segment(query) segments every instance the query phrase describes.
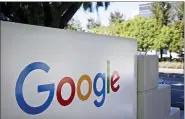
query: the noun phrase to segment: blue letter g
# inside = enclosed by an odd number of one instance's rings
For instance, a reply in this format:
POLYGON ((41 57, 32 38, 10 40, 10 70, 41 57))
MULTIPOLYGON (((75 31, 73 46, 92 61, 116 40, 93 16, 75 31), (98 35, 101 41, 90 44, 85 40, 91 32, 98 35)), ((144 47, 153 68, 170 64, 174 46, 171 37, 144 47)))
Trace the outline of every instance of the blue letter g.
POLYGON ((24 99, 22 89, 23 89, 23 85, 24 81, 28 74, 34 70, 38 69, 45 70, 43 71, 48 72, 50 68, 49 67, 47 64, 40 62, 36 62, 32 63, 25 67, 24 69, 19 76, 16 84, 15 93, 16 99, 19 106, 25 113, 31 114, 33 115, 38 114, 44 111, 48 108, 52 101, 54 96, 54 84, 39 85, 38 88, 38 92, 43 92, 48 91, 50 92, 49 95, 48 99, 46 101, 43 105, 37 107, 33 107, 27 104, 24 99))

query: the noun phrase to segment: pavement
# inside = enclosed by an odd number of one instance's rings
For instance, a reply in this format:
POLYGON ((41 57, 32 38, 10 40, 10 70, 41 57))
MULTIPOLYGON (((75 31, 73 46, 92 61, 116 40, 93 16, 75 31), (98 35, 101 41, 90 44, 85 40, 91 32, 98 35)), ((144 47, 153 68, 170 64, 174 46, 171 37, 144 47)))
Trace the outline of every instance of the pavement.
POLYGON ((184 70, 182 69, 173 69, 163 68, 159 68, 159 72, 168 73, 180 74, 184 74, 184 70))
POLYGON ((177 107, 181 109, 181 119, 185 118, 184 117, 184 70, 182 69, 167 69, 159 68, 159 75, 160 79, 163 79, 164 83, 171 85, 171 106, 173 107, 177 107))

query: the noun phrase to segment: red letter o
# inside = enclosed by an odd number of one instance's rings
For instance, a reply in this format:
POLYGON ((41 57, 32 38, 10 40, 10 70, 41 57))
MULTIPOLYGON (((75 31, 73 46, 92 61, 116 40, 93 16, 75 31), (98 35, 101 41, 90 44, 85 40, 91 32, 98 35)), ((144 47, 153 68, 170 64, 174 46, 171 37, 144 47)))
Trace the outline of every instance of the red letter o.
POLYGON ((75 84, 73 80, 69 77, 63 77, 65 78, 61 79, 58 85, 57 89, 57 93, 56 96, 57 94, 57 99, 60 104, 60 105, 65 106, 69 105, 73 100, 75 95, 75 84), (70 99, 64 100, 62 97, 61 90, 62 86, 66 83, 69 83, 71 87, 71 94, 69 98, 70 99))

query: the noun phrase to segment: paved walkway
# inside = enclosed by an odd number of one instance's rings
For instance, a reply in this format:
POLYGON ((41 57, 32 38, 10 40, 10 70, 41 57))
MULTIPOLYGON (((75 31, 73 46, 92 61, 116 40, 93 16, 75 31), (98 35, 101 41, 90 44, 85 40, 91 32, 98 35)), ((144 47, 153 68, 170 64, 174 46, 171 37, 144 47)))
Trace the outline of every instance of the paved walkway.
POLYGON ((182 69, 171 69, 163 68, 159 68, 159 72, 167 73, 171 73, 184 74, 184 70, 182 69))
POLYGON ((183 78, 184 80, 184 70, 182 69, 169 69, 163 68, 159 68, 159 76, 171 77, 176 78, 183 78))

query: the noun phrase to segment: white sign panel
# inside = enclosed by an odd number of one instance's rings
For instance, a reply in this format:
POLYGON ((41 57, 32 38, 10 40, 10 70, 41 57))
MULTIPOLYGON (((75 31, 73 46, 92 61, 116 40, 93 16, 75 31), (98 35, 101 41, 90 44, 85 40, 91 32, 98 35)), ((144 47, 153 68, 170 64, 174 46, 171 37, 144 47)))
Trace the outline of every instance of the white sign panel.
POLYGON ((83 119, 136 119, 137 101, 137 87, 135 57, 137 49, 137 45, 136 40, 117 37, 113 37, 79 32, 36 26, 5 22, 1 22, 1 119, 83 119))

